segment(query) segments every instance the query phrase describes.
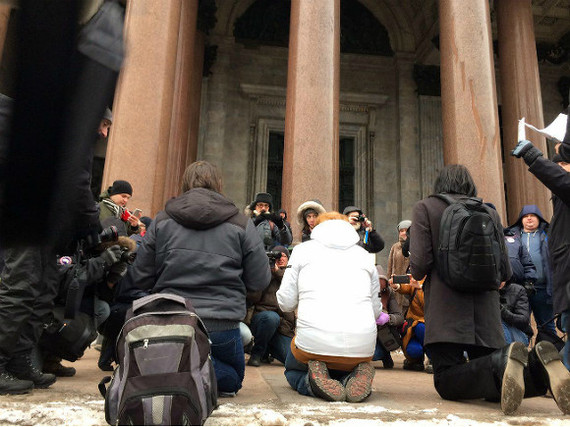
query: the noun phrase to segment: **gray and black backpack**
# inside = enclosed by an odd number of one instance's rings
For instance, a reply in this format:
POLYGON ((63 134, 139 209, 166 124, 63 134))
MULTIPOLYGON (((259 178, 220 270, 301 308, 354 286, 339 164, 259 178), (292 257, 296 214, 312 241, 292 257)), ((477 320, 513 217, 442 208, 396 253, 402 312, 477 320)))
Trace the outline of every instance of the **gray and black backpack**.
POLYGON ((502 254, 506 252, 504 238, 490 211, 491 208, 485 205, 480 198, 463 196, 457 199, 443 193, 430 196, 439 198, 449 205, 444 211, 440 221, 439 242, 436 261, 440 277, 449 287, 462 292, 480 292, 499 289, 501 273, 501 266, 502 254))
POLYGON ((116 359, 119 364, 112 377, 105 377, 98 387, 105 398, 105 418, 110 425, 202 425, 217 405, 217 383, 210 355, 210 344, 206 329, 188 299, 172 294, 153 294, 134 301, 132 307, 127 313, 125 323, 117 340, 116 359), (110 381, 109 387, 105 390, 105 384, 110 381))

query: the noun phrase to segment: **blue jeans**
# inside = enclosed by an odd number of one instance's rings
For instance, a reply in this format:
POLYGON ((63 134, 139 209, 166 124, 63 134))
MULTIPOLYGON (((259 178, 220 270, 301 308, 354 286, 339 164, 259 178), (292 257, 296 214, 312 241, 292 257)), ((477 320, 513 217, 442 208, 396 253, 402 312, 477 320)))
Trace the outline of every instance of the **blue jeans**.
MULTIPOLYGON (((300 394, 310 396, 314 396, 309 384, 308 375, 308 366, 300 362, 293 356, 292 352, 289 352, 285 362, 285 375, 290 386, 300 394)), ((331 377, 343 383, 352 372, 347 372, 335 370, 328 370, 331 377)))
POLYGON ((211 343, 211 354, 217 381, 218 391, 229 393, 236 392, 242 387, 245 371, 245 361, 242 341, 239 328, 230 330, 213 332, 209 333, 211 343))
POLYGON ((506 324, 505 322, 501 322, 502 324, 505 340, 507 345, 516 342, 522 342, 526 347, 529 343, 529 338, 524 332, 517 328, 511 325, 506 324))
POLYGON ((385 358, 389 353, 381 343, 379 340, 377 340, 375 350, 373 357, 373 361, 381 360, 385 358))
POLYGON ((280 323, 280 317, 278 313, 271 311, 264 311, 254 315, 252 319, 250 327, 254 337, 254 345, 251 351, 252 356, 257 356, 261 358, 270 353, 271 355, 282 363, 285 363, 287 355, 290 351, 290 347, 292 338, 282 335, 277 331, 280 323))
MULTIPOLYGON (((535 293, 529 297, 529 301, 531 309, 534 315, 538 327, 548 321, 554 317, 553 310, 553 306, 551 300, 547 293, 545 288, 537 288, 535 293)), ((548 329, 555 333, 556 332, 555 327, 553 319, 544 326, 548 329)))

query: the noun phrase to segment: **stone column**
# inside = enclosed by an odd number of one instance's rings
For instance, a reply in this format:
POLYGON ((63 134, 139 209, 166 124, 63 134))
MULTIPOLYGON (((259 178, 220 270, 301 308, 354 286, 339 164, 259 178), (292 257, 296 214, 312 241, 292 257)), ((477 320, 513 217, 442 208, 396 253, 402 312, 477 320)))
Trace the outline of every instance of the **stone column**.
POLYGON ((496 206, 503 222, 506 220, 505 212, 500 139, 493 56, 489 4, 487 0, 440 0, 439 4, 442 108, 444 146, 444 160, 446 164, 457 163, 465 165, 471 172, 479 191, 479 195, 496 206))
POLYGON ((190 93, 190 97, 192 101, 190 104, 190 117, 188 143, 187 165, 197 160, 199 129, 201 105, 201 99, 203 74, 205 43, 205 35, 199 31, 196 34, 193 59, 193 64, 190 93))
MULTIPOLYGON (((168 154, 166 168, 166 176, 163 197, 163 203, 180 193, 182 175, 187 165, 189 142, 191 131, 190 127, 195 100, 193 96, 195 90, 193 82, 195 75, 195 59, 197 12, 198 0, 182 0, 180 7, 180 18, 179 33, 176 59, 175 82, 173 105, 171 131, 168 146, 168 154)), ((201 68, 198 75, 201 83, 201 68)), ((198 105, 201 100, 198 95, 198 105)))
MULTIPOLYGON (((522 160, 511 157, 510 152, 517 143, 518 129, 518 120, 524 116, 526 121, 541 129, 544 125, 540 81, 534 32, 531 0, 496 0, 495 5, 498 27, 503 139, 508 204, 507 209, 509 224, 517 220, 521 207, 526 204, 537 204, 546 218, 550 218, 552 214, 551 195, 544 185, 528 171, 528 167, 522 160)), ((531 140, 536 147, 547 154, 546 138, 527 128, 527 139, 531 140)))
POLYGON ((0 62, 1 62, 8 26, 11 10, 13 6, 9 4, 0 4, 0 62))
MULTIPOLYGON (((338 209, 339 113, 340 35, 340 0, 291 0, 291 11, 285 129, 282 206, 295 218, 296 209, 303 202, 310 199, 319 199, 327 210, 338 209)), ((300 241, 300 227, 292 220, 294 241, 300 241)))
POLYGON ((108 145, 103 183, 103 189, 116 179, 126 179, 132 183, 134 194, 129 206, 142 208, 145 215, 153 216, 164 207, 165 200, 179 192, 179 177, 186 161, 186 147, 188 139, 190 86, 189 81, 192 67, 197 10, 197 0, 173 0, 166 2, 158 2, 151 0, 128 1, 125 23, 125 35, 127 47, 127 58, 121 74, 114 103, 114 120, 108 145))
POLYGON ((418 136, 419 126, 419 111, 417 89, 413 76, 413 69, 415 58, 415 53, 396 52, 395 63, 398 76, 398 102, 399 124, 399 147, 400 187, 401 201, 399 218, 403 219, 410 218, 413 206, 421 197, 421 188, 420 145, 418 136))

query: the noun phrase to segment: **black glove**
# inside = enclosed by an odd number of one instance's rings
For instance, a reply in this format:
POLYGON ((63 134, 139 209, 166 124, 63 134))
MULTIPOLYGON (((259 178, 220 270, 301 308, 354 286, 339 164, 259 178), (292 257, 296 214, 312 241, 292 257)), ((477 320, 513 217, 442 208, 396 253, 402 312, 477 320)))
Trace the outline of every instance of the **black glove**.
POLYGON ((103 260, 104 264, 104 268, 109 271, 113 265, 121 260, 121 249, 119 245, 113 245, 102 252, 98 257, 103 260))
POLYGON ((525 281, 524 283, 523 281, 523 286, 525 289, 527 293, 528 298, 536 293, 536 290, 532 281, 525 281))
POLYGON ((265 220, 265 217, 261 214, 259 215, 258 215, 253 218, 253 222, 256 227, 258 225, 265 220))
POLYGON ((284 224, 283 219, 279 214, 272 213, 270 218, 273 223, 280 229, 283 228, 284 224))
POLYGON ((511 152, 511 156, 512 155, 518 158, 522 157, 526 163, 530 166, 537 158, 544 154, 537 148, 528 140, 521 140, 517 145, 511 152))
POLYGON ((114 284, 118 283, 119 280, 126 275, 127 271, 127 263, 125 262, 119 262, 112 265, 107 276, 107 282, 114 284))

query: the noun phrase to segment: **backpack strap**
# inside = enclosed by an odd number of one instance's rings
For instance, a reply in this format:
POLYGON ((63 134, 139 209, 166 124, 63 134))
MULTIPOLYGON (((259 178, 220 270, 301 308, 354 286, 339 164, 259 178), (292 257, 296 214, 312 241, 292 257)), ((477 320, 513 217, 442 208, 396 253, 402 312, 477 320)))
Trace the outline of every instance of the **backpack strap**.
POLYGON ((439 193, 437 194, 433 194, 428 197, 430 197, 437 198, 443 201, 449 205, 450 205, 456 202, 456 199, 452 198, 449 194, 445 193, 439 193))
POLYGON ((132 310, 133 314, 134 314, 141 309, 146 306, 156 301, 161 300, 166 300, 175 302, 181 305, 190 310, 194 311, 190 304, 188 300, 181 296, 173 294, 165 293, 157 293, 155 294, 151 294, 133 301, 132 306, 132 310))
POLYGON ((469 203, 469 202, 483 205, 488 208, 483 202, 481 198, 475 197, 469 197, 465 195, 457 195, 458 198, 454 198, 447 193, 439 193, 437 194, 433 194, 428 197, 437 198, 444 201, 449 205, 459 202, 469 203))

